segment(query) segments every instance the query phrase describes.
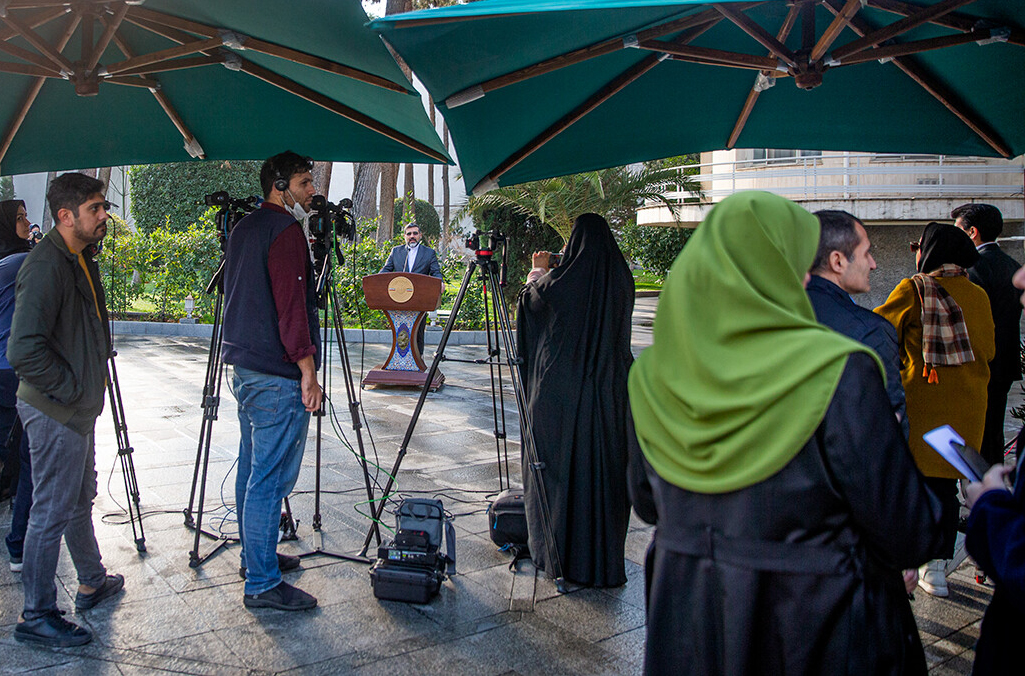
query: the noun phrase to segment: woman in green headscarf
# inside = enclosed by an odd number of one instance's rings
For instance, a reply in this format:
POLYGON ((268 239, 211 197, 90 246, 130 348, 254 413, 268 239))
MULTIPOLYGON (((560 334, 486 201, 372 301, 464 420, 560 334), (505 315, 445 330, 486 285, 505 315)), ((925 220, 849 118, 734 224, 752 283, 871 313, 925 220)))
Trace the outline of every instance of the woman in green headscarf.
POLYGON ((704 674, 925 673, 924 655, 899 572, 928 560, 940 545, 940 504, 924 485, 889 406, 879 361, 869 349, 818 324, 803 287, 818 244, 818 219, 792 202, 769 193, 745 192, 729 197, 714 208, 671 268, 660 298, 652 346, 639 357, 629 376, 630 403, 657 516, 657 532, 648 556, 647 672, 704 674))

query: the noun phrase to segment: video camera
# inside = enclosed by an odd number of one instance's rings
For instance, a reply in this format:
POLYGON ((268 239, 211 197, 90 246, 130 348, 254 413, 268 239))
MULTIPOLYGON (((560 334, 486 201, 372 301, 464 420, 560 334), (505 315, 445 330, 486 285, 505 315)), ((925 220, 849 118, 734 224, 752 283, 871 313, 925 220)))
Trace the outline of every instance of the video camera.
POLYGON ((329 202, 324 195, 316 195, 312 198, 311 213, 309 224, 311 236, 322 241, 332 234, 336 237, 341 236, 350 241, 356 240, 356 223, 351 213, 352 201, 346 198, 341 200, 336 204, 329 202))
POLYGON ((477 260, 483 271, 484 266, 497 264, 494 259, 495 252, 501 247, 499 284, 504 287, 507 283, 507 256, 508 248, 506 235, 497 230, 493 230, 488 232, 477 230, 465 240, 465 246, 475 252, 477 260), (482 238, 487 238, 487 245, 482 248, 482 238))
POLYGON ((212 206, 221 207, 214 218, 216 223, 222 251, 226 250, 227 238, 233 228, 242 217, 256 209, 257 198, 253 196, 239 199, 230 197, 228 191, 218 191, 204 196, 204 204, 208 207, 212 206))

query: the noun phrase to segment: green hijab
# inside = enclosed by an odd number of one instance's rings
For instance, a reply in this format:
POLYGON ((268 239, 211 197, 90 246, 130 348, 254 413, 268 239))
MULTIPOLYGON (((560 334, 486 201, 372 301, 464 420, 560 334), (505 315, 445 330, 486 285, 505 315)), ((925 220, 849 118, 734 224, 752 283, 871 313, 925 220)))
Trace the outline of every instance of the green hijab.
POLYGON ((724 493, 756 484, 781 470, 804 446, 826 413, 850 352, 871 350, 819 324, 802 284, 816 252, 820 229, 817 218, 791 201, 769 193, 751 191, 734 194, 715 206, 672 266, 662 290, 654 326, 654 344, 640 355, 629 374, 629 395, 638 438, 647 460, 663 479, 679 487, 699 493, 724 493))

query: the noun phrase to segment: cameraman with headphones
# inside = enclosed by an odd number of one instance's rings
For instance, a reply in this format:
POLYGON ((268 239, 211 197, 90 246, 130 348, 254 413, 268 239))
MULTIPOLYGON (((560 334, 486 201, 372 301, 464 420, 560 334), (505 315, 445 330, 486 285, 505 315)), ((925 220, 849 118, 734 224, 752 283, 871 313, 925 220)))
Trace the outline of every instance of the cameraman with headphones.
POLYGON ((281 504, 296 482, 304 450, 310 415, 321 408, 323 393, 316 379, 321 357, 314 269, 306 228, 307 212, 315 192, 312 176, 313 161, 288 150, 265 161, 259 175, 264 198, 261 207, 238 222, 229 235, 224 275, 223 360, 234 367, 231 389, 237 401, 241 433, 236 482, 236 503, 242 548, 240 573, 246 578, 243 603, 248 608, 272 608, 282 610, 308 610, 318 605, 315 597, 282 581, 281 572, 299 568, 299 558, 276 553, 281 504))

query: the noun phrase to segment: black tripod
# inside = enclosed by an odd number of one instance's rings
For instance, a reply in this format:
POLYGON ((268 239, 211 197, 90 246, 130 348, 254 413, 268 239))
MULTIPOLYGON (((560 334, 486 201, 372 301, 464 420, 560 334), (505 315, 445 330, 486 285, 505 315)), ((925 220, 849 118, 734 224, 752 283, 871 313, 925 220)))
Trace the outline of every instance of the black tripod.
MULTIPOLYGON (((330 354, 326 347, 330 339, 330 326, 334 328, 334 337, 338 346, 349 411, 357 441, 359 461, 363 471, 368 501, 373 506, 374 494, 361 430, 363 426, 360 416, 360 405, 353 380, 343 326, 339 316, 337 294, 334 285, 332 261, 328 242, 333 243, 334 254, 340 265, 344 258, 337 245, 336 235, 331 223, 322 222, 314 248, 315 259, 320 263, 317 287, 319 305, 323 312, 323 334, 322 341, 324 355, 330 354)), ((326 396, 322 401, 320 409, 314 414, 316 418, 314 515, 312 523, 314 542, 314 550, 298 555, 302 558, 320 555, 345 560, 369 564, 373 562, 365 556, 365 550, 358 557, 324 550, 320 507, 321 503, 322 426, 327 404, 326 396)), ((326 387, 328 372, 328 358, 322 360, 322 381, 326 387)), ((380 545, 381 538, 377 521, 371 524, 371 533, 380 545)), ((344 211, 338 210, 342 219, 347 215, 344 211)), ((317 202, 314 207, 323 209, 323 204, 317 202)))
MULTIPOLYGON (((553 526, 542 474, 545 464, 539 461, 533 436, 530 417, 518 367, 520 363, 506 301, 499 288, 505 284, 500 280, 498 263, 494 259, 494 250, 499 244, 504 247, 505 237, 498 232, 484 233, 477 231, 466 244, 475 251, 476 257, 469 264, 456 297, 437 350, 405 434, 379 503, 373 513, 375 526, 379 521, 385 506, 384 498, 389 495, 413 434, 432 382, 437 372, 464 297, 471 284, 476 270, 480 269, 482 281, 492 292, 496 318, 496 328, 505 346, 506 364, 509 370, 519 414, 523 455, 535 484, 540 510, 542 535, 547 553, 553 569, 548 571, 560 592, 565 591, 560 557, 556 546, 553 526), (482 235, 490 237, 489 248, 482 249, 479 242, 482 235)), ((366 553, 374 532, 372 528, 366 536, 362 553, 366 553)))
POLYGON ((133 459, 133 448, 129 440, 126 420, 115 363, 116 351, 111 349, 107 383, 108 395, 110 400, 118 446, 118 452, 125 484, 127 501, 127 512, 133 532, 133 539, 138 553, 146 553, 146 547, 140 505, 140 497, 133 459))

